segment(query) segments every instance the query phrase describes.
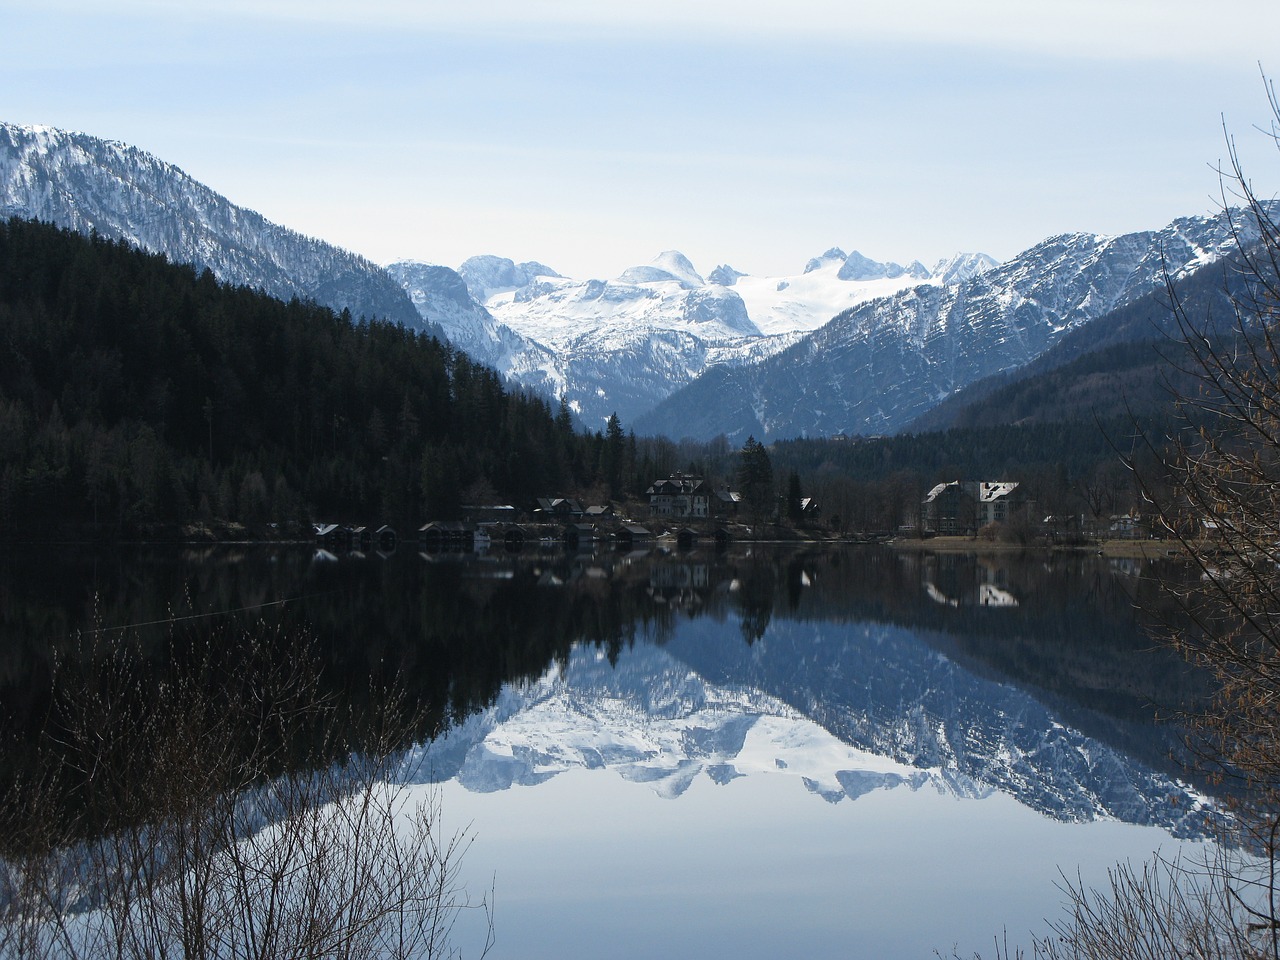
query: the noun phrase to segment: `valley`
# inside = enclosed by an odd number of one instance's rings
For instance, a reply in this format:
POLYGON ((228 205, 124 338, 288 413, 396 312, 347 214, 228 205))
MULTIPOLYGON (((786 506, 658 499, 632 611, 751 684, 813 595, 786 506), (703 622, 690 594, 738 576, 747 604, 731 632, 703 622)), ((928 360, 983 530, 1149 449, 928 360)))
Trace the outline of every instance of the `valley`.
MULTIPOLYGON (((210 331, 184 333, 216 347, 177 381, 165 367, 190 363, 177 354, 149 371, 126 325, 128 290, 110 319, 78 332, 75 310, 66 315, 68 368, 12 357, 7 448, 13 452, 0 500, 32 536, 62 497, 48 479, 86 491, 54 527, 141 531, 150 523, 275 522, 358 515, 412 530, 429 520, 454 518, 469 497, 500 497, 530 511, 537 497, 579 496, 644 520, 649 485, 683 470, 725 490, 738 483, 740 448, 758 437, 775 461, 777 492, 789 478, 823 509, 823 535, 883 536, 918 527, 921 498, 939 480, 978 476, 1014 478, 1029 486, 1043 515, 1102 516, 1140 508, 1136 487, 1115 477, 1116 435, 1166 428, 1167 392, 1178 366, 1157 341, 1176 336, 1166 300, 1174 288, 1196 316, 1227 315, 1239 251, 1257 238, 1257 226, 1237 211, 1175 220, 1163 227, 1120 236, 1065 234, 1047 239, 1001 264, 982 254, 959 254, 933 264, 882 262, 832 246, 788 276, 753 277, 723 263, 705 272, 674 249, 608 279, 572 279, 545 263, 478 254, 453 267, 401 259, 384 268, 266 221, 160 160, 123 144, 54 130, 0 124, 0 215, 46 221, 154 254, 227 286, 272 297, 305 326, 259 331, 292 345, 255 348, 287 359, 267 371, 218 342, 226 323, 209 316, 210 331), (385 341, 385 357, 350 374, 301 354, 311 307, 332 312, 316 329, 385 341), (38 457, 42 433, 88 436, 38 457), (375 403, 366 387, 371 369, 385 369, 375 403), (131 408, 114 398, 123 387, 149 402, 131 408), (409 374, 431 352, 429 385, 409 374), (115 487, 90 479, 104 462, 115 487), (266 457, 261 437, 278 437, 266 457)), ((250 310, 265 317, 279 309, 262 301, 250 310)))

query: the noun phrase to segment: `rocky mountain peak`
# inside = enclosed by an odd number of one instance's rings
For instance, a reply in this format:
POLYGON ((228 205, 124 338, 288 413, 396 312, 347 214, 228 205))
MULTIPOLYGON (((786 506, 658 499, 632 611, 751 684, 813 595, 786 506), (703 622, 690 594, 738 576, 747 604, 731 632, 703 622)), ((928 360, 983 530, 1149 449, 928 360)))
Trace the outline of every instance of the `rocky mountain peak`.
POLYGON ((865 281, 886 278, 895 278, 904 275, 904 270, 897 262, 881 263, 870 259, 855 250, 847 256, 837 275, 839 279, 849 281, 865 281))
POLYGON ((706 281, 695 269, 687 257, 678 251, 671 250, 660 253, 650 264, 630 267, 619 276, 620 282, 641 284, 674 281, 686 289, 691 290, 706 286, 706 281))
POLYGON ((535 260, 516 264, 512 259, 490 255, 480 255, 469 258, 460 266, 459 271, 474 299, 480 303, 486 303, 494 294, 518 290, 525 287, 540 277, 560 278, 560 274, 535 260))
POLYGON ((727 264, 723 264, 718 266, 708 274, 707 279, 709 283, 728 287, 734 285, 737 280, 747 275, 734 269, 727 264))
POLYGON ((818 257, 810 259, 806 264, 803 272, 807 274, 819 269, 826 263, 838 261, 844 261, 848 255, 838 247, 832 247, 818 257))

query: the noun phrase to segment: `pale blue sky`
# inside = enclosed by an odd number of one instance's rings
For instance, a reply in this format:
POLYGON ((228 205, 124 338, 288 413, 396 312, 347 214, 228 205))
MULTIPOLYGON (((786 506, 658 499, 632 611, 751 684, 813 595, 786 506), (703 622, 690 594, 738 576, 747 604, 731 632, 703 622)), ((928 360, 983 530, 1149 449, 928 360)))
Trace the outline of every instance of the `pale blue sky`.
POLYGON ((77 130, 138 145, 268 218, 384 262, 404 257, 452 265, 477 252, 540 260, 572 277, 610 277, 671 247, 684 251, 704 273, 723 261, 752 274, 783 275, 832 245, 904 262, 978 249, 1003 259, 1053 233, 1077 230, 1114 233, 1160 226, 1177 216, 1211 212, 1219 186, 1211 167, 1224 157, 1223 121, 1236 134, 1260 190, 1280 191, 1280 162, 1254 126, 1269 119, 1258 63, 1280 75, 1280 54, 1267 61, 1280 33, 1280 2, 1159 0, 1044 2, 925 0, 910 4, 793 0, 786 4, 687 0, 630 5, 569 0, 464 2, 214 0, 204 3, 0 0, 0 119, 77 130))

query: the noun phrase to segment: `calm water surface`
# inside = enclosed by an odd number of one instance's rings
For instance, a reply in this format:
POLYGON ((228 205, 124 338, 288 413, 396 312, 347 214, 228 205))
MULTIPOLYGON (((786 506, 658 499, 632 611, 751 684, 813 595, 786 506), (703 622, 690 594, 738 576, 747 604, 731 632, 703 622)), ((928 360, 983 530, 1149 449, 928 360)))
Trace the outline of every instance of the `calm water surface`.
MULTIPOLYGON (((884 549, 805 551, 741 548, 725 553, 488 557, 418 554, 402 547, 393 557, 335 557, 307 550, 28 555, 0 568, 0 695, 19 718, 53 650, 71 651, 88 623, 106 630, 178 616, 194 631, 261 618, 308 625, 336 683, 400 676, 444 735, 405 752, 414 790, 439 792, 447 825, 474 831, 465 871, 474 891, 495 888, 496 957, 930 957, 934 949, 986 950, 1004 929, 1019 942, 1057 911, 1059 870, 1099 880, 1117 859, 1140 860, 1206 835, 1203 796, 1174 759, 1178 736, 1151 716, 1197 695, 1201 684, 1171 656, 1153 649, 1137 610, 1159 611, 1153 575, 1176 572, 1091 558, 1035 559, 900 555, 884 549)), ((477 932, 464 919, 458 941, 470 953, 477 932)))

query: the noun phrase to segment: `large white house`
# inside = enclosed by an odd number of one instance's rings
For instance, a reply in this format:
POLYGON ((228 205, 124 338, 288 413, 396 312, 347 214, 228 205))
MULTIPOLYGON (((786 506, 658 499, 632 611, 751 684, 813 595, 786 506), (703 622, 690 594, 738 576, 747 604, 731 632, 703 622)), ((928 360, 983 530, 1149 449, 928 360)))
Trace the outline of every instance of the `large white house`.
POLYGON ((1017 481, 967 481, 942 482, 930 490, 923 501, 925 528, 941 535, 956 534, 971 534, 989 523, 1008 521, 1016 510, 1025 504, 1025 497, 1017 481))
POLYGON ((650 499, 650 512, 652 516, 704 519, 710 516, 710 503, 712 491, 702 478, 680 474, 674 474, 669 478, 655 481, 646 491, 650 499))

